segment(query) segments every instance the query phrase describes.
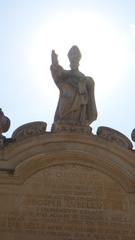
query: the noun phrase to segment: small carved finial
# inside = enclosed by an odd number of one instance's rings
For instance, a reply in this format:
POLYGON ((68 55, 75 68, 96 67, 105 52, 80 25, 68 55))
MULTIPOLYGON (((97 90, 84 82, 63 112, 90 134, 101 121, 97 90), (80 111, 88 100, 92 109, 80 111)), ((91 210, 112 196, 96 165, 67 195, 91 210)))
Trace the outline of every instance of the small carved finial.
POLYGON ((131 137, 134 142, 135 140, 135 130, 134 128, 131 134, 131 137))
POLYGON ((2 111, 1 107, 0 110, 0 134, 4 133, 2 132, 7 132, 10 126, 10 121, 8 117, 6 117, 2 111))
POLYGON ((0 147, 2 147, 3 146, 5 137, 2 135, 2 133, 7 132, 10 126, 10 121, 8 117, 6 117, 2 111, 1 107, 0 109, 0 147))

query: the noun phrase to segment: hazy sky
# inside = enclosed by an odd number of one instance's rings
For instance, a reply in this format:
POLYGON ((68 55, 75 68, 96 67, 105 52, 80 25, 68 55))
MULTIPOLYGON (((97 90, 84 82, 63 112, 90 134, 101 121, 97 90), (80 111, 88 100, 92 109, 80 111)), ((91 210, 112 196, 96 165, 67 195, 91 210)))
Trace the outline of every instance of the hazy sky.
POLYGON ((94 134, 99 126, 105 126, 113 128, 121 132, 129 137, 133 128, 135 128, 135 35, 135 0, 92 0, 75 1, 30 0, 0 0, 0 81, 1 85, 0 106, 4 112, 11 120, 11 127, 9 132, 5 135, 10 136, 16 128, 23 124, 33 121, 43 121, 47 122, 49 131, 52 123, 59 95, 58 90, 54 83, 50 72, 51 56, 51 50, 55 49, 59 57, 59 62, 65 69, 69 68, 67 53, 70 47, 75 44, 79 47, 82 53, 82 59, 80 63, 80 69, 85 75, 92 76, 95 81, 95 96, 97 104, 98 114, 98 118, 92 125, 94 134))

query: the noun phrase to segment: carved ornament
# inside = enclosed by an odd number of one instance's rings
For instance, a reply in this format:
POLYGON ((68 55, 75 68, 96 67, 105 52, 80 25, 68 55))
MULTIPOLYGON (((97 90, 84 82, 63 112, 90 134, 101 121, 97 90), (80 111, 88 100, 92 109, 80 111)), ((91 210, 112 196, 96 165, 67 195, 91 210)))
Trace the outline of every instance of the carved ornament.
POLYGON ((44 122, 41 121, 37 122, 32 122, 25 124, 21 126, 15 130, 12 136, 12 138, 18 140, 18 139, 22 139, 27 137, 37 135, 44 134, 46 130, 47 124, 44 122))
POLYGON ((133 146, 130 140, 123 134, 118 131, 108 127, 101 127, 103 126, 99 127, 97 131, 97 135, 101 136, 102 137, 111 142, 113 142, 123 147, 128 149, 132 149, 133 147, 133 146))

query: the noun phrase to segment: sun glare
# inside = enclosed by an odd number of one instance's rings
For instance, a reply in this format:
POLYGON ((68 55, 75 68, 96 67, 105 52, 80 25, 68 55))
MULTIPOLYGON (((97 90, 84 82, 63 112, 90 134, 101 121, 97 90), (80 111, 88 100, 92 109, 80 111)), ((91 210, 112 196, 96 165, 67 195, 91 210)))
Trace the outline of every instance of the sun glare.
MULTIPOLYGON (((59 62, 65 69, 69 69, 69 64, 67 56, 67 52, 72 45, 77 45, 80 49, 82 54, 82 58, 80 62, 80 70, 86 75, 91 76, 94 78, 96 85, 96 98, 99 102, 103 98, 107 100, 108 95, 112 94, 116 86, 118 87, 121 82, 126 70, 126 66, 128 59, 128 45, 126 37, 123 33, 119 33, 119 30, 109 22, 108 23, 105 19, 95 15, 84 15, 80 14, 67 16, 64 14, 58 17, 54 17, 52 21, 43 23, 35 32, 33 37, 33 41, 31 51, 29 54, 29 61, 32 68, 31 69, 36 84, 44 89, 43 84, 49 89, 51 88, 52 95, 57 93, 51 80, 50 82, 51 77, 49 67, 51 63, 51 50, 54 49, 58 55, 59 62)), ((49 90, 45 93, 49 95, 49 90)))

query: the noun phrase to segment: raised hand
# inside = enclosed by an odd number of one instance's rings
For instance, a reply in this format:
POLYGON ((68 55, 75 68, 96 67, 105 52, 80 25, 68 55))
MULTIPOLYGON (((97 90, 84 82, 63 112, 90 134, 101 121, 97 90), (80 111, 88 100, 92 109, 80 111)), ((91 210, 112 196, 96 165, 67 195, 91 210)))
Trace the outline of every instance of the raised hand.
POLYGON ((53 67, 54 66, 58 66, 59 65, 58 60, 58 56, 53 49, 52 52, 51 56, 52 62, 53 67))

